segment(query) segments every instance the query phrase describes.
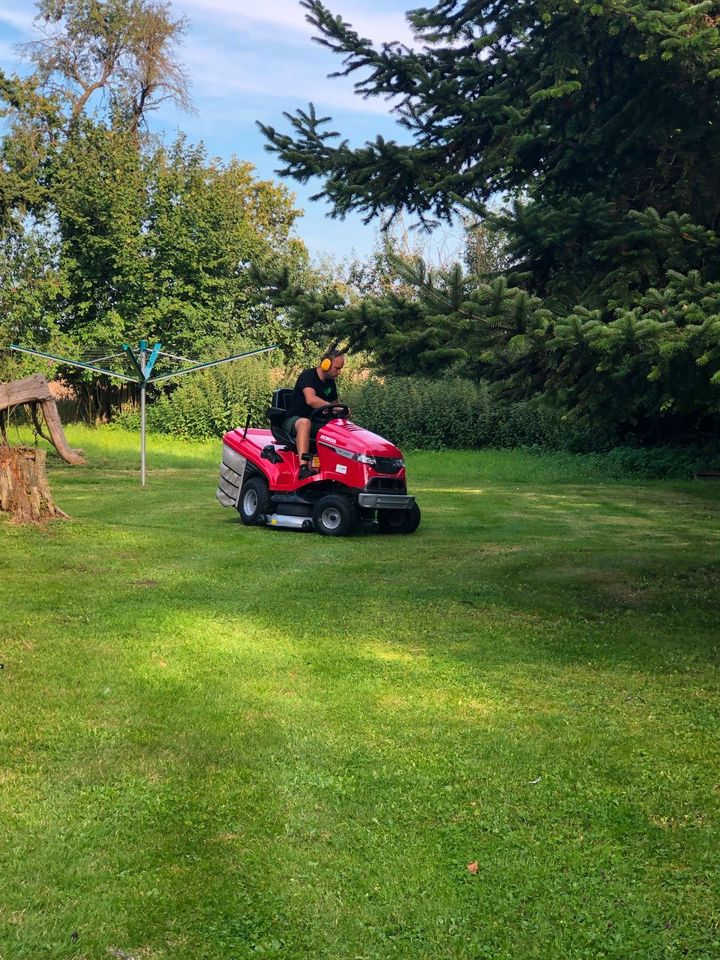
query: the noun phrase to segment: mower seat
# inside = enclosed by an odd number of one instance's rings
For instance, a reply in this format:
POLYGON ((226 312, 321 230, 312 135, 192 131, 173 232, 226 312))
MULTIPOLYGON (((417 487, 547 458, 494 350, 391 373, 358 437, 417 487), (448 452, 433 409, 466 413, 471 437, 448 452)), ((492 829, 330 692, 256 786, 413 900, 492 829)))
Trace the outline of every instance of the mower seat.
MULTIPOLYGON (((284 445, 287 450, 297 453, 295 439, 283 427, 283 422, 288 417, 287 408, 293 391, 288 388, 278 388, 272 394, 272 406, 267 409, 267 414, 270 424, 272 435, 276 442, 284 445)), ((315 442, 311 439, 310 450, 311 454, 316 452, 315 442)))
POLYGON ((287 406, 293 391, 288 388, 278 388, 273 392, 271 405, 267 410, 267 414, 270 424, 271 432, 276 442, 283 444, 289 449, 296 452, 296 448, 294 440, 290 434, 284 430, 282 425, 287 416, 287 406))
MULTIPOLYGON (((284 445, 287 450, 297 453, 295 439, 283 427, 283 423, 288 415, 287 410, 293 390, 289 388, 277 388, 272 395, 272 405, 267 410, 267 414, 270 424, 271 432, 276 442, 284 445)), ((317 451, 315 440, 311 438, 310 445, 310 453, 315 455, 317 451)))

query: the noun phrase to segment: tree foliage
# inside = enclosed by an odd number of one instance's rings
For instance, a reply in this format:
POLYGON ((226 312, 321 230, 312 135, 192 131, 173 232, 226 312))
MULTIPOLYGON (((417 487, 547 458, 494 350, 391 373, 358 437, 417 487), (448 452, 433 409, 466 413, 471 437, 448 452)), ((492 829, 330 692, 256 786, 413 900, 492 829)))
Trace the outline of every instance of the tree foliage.
MULTIPOLYGON (((407 210, 424 222, 449 218, 461 203, 507 233, 516 282, 565 309, 579 303, 592 308, 652 284, 653 249, 681 236, 684 223, 715 231, 720 225, 720 181, 714 160, 720 147, 720 3, 659 0, 651 5, 627 0, 492 0, 488 2, 445 0, 407 14, 420 43, 415 50, 391 43, 376 49, 318 0, 302 0, 321 43, 344 58, 340 75, 361 75, 355 89, 363 97, 390 97, 410 144, 377 139, 354 149, 311 108, 287 115, 293 130, 287 134, 261 124, 269 148, 282 162, 281 173, 303 182, 319 177, 323 184, 316 196, 329 199, 336 217, 355 210, 369 218, 407 210), (492 216, 486 205, 498 195, 509 200, 504 215, 492 216), (654 209, 663 226, 637 222, 637 211, 654 209), (674 227, 665 217, 674 213, 679 217, 674 227)), ((718 269, 717 250, 696 252, 692 268, 718 269)))
POLYGON ((140 128, 148 113, 169 97, 184 109, 191 109, 186 73, 177 58, 177 46, 188 24, 184 18, 172 19, 169 4, 151 0, 38 0, 35 24, 40 36, 24 45, 25 56, 36 67, 30 77, 8 76, 0 70, 0 116, 8 132, 0 143, 0 225, 30 210, 38 212, 53 190, 48 178, 48 165, 90 117, 97 117, 116 130, 130 131, 140 149, 140 128))
MULTIPOLYGON (((395 256, 394 267, 401 284, 371 296, 348 298, 338 287, 309 289, 290 282, 286 273, 267 274, 263 279, 274 300, 312 334, 322 339, 339 338, 350 349, 371 350, 383 372, 398 375, 423 374, 430 377, 451 374, 494 383, 496 397, 511 400, 545 399, 566 412, 568 416, 617 429, 617 435, 657 441, 682 438, 691 433, 711 430, 720 418, 720 284, 695 269, 677 271, 671 264, 682 255, 672 244, 656 268, 664 283, 639 292, 608 312, 577 305, 567 313, 550 309, 548 302, 501 276, 485 277, 466 272, 458 265, 446 270, 429 270, 424 262, 395 256)), ((655 221, 657 211, 646 211, 646 219, 655 221)), ((716 234, 708 232, 707 243, 717 243, 716 234)))
MULTIPOLYGON (((286 187, 258 179, 251 164, 235 159, 225 162, 210 158, 202 145, 191 146, 182 135, 169 146, 144 134, 141 122, 147 111, 169 96, 188 106, 185 72, 176 59, 176 44, 186 24, 172 17, 169 4, 147 0, 78 0, 74 3, 43 0, 39 4, 42 38, 27 46, 36 70, 27 80, 0 75, 0 107, 7 124, 0 151, 0 308, 0 346, 15 340, 69 355, 91 357, 116 353, 121 343, 145 337, 158 339, 181 356, 223 355, 241 340, 276 340, 292 351, 296 341, 269 306, 254 296, 250 265, 294 259, 299 270, 308 261, 304 245, 291 235, 298 212, 286 187)), ((63 368, 63 376, 83 388, 90 375, 63 368)), ((100 384, 105 413, 117 395, 108 384, 100 384)))
MULTIPOLYGON (((320 42, 344 59, 338 75, 355 76, 359 96, 391 98, 408 143, 381 138, 354 148, 312 107, 287 115, 290 133, 260 125, 285 174, 304 183, 317 177, 336 217, 358 210, 367 220, 408 211, 428 226, 465 207, 497 243, 496 271, 486 257, 466 257, 466 266, 438 272, 400 258, 395 267, 407 289, 352 302, 334 302, 328 292, 295 294, 280 284, 276 294, 304 322, 375 350, 384 369, 404 373, 456 372, 494 381, 501 396, 551 398, 571 415, 610 420, 649 436, 719 421, 719 398, 717 277, 720 271, 720 181, 715 158, 720 147, 720 3, 713 2, 606 0, 443 0, 407 14, 418 40, 413 50, 395 42, 376 48, 318 0, 302 0, 320 42), (500 211, 491 209, 498 196, 504 199, 500 211)), ((493 241, 475 253, 493 253, 493 241)))
POLYGON ((343 58, 342 76, 364 73, 355 88, 364 97, 390 97, 412 143, 402 144, 380 138, 355 150, 328 127, 329 118, 318 117, 313 108, 288 115, 294 134, 284 134, 262 125, 270 147, 284 164, 283 173, 304 182, 319 176, 324 182, 320 195, 329 197, 338 216, 355 209, 371 217, 384 210, 406 208, 421 217, 450 217, 459 198, 482 204, 495 195, 528 190, 533 198, 597 195, 630 208, 653 206, 662 213, 675 209, 686 211, 695 222, 714 226, 720 215, 720 193, 713 159, 720 144, 718 85, 720 62, 717 3, 659 0, 651 6, 631 0, 441 0, 433 7, 414 10, 407 16, 423 46, 416 50, 390 43, 377 50, 318 0, 301 0, 320 42, 343 58))
POLYGON ((54 210, 59 235, 62 269, 72 296, 63 306, 61 326, 90 348, 154 335, 182 351, 205 354, 250 331, 253 325, 253 308, 248 293, 251 282, 249 262, 289 257, 304 250, 289 236, 298 213, 286 188, 255 178, 251 163, 210 161, 203 147, 189 145, 182 136, 171 146, 138 153, 129 133, 90 123, 67 144, 53 171, 54 210))
MULTIPOLYGON (((62 342, 58 323, 57 304, 63 293, 63 279, 59 270, 59 249, 57 238, 49 235, 36 223, 26 222, 21 230, 16 224, 0 232, 0 350, 4 350, 14 341, 42 350, 52 345, 60 346, 62 342)), ((34 371, 37 365, 19 359, 18 355, 0 355, 0 380, 9 380, 34 371)))
POLYGON ((60 110, 55 100, 41 92, 38 79, 34 77, 23 79, 17 76, 7 76, 0 69, 0 120, 10 132, 0 140, 0 230, 8 229, 14 219, 21 218, 29 211, 40 209, 46 198, 43 168, 49 154, 49 142, 52 134, 59 126, 60 110))
MULTIPOLYGON (((205 356, 220 352, 241 336, 265 337, 266 312, 252 295, 251 263, 305 257, 304 247, 290 235, 298 213, 286 188, 256 178, 250 163, 210 161, 202 147, 188 145, 182 137, 174 145, 138 153, 131 134, 86 121, 55 157, 52 166, 52 202, 39 231, 16 231, 14 242, 7 236, 7 250, 23 249, 23 268, 17 255, 6 263, 15 280, 8 293, 10 317, 36 316, 31 306, 42 295, 46 317, 53 319, 54 329, 83 354, 106 354, 123 342, 154 336, 182 355, 205 356), (48 257, 40 273, 31 266, 41 243, 48 257), (41 285, 41 276, 52 275, 52 284, 41 285)), ((29 334, 27 322, 12 322, 17 339, 29 334)))
POLYGON ((73 124, 85 113, 94 94, 103 97, 108 113, 130 130, 136 131, 148 112, 169 98, 185 111, 191 107, 186 73, 177 58, 177 46, 187 27, 187 20, 183 17, 173 20, 169 3, 158 0, 39 0, 36 22, 41 36, 25 45, 26 54, 36 67, 36 74, 45 89, 64 105, 67 122, 73 124))

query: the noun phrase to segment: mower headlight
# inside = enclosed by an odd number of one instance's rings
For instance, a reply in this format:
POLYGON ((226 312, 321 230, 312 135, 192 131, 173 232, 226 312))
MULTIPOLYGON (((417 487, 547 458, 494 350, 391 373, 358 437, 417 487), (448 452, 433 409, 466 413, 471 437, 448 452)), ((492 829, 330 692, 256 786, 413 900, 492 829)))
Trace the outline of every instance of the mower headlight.
POLYGON ((338 446, 328 447, 338 456, 368 465, 375 466, 377 461, 375 457, 347 450, 338 446))
POLYGON ((360 454, 356 454, 354 459, 364 464, 371 466, 380 473, 386 473, 393 474, 398 472, 405 466, 403 458, 391 458, 371 456, 360 454))
POLYGON ((353 460, 357 459, 357 455, 351 451, 345 449, 340 447, 325 445, 330 449, 334 452, 333 453, 340 457, 348 459, 353 460))
POLYGON ((354 452, 338 446, 332 445, 321 440, 320 445, 331 451, 335 456, 355 461, 374 468, 380 472, 395 473, 402 469, 405 465, 403 459, 399 458, 392 458, 378 457, 354 452))

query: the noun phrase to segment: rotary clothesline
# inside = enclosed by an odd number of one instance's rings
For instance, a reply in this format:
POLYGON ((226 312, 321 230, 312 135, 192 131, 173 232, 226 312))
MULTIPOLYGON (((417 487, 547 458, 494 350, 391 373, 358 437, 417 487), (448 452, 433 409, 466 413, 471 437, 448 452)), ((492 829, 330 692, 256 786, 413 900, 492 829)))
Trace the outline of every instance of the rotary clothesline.
POLYGON ((100 358, 93 364, 11 344, 10 350, 39 357, 93 372, 105 376, 140 385, 141 416, 140 420, 141 442, 141 485, 145 487, 146 479, 146 384, 156 383, 230 362, 266 353, 277 349, 277 345, 257 349, 215 360, 198 363, 187 358, 163 352, 161 343, 156 343, 148 352, 148 340, 140 340, 137 355, 128 343, 123 344, 122 352, 100 358), (164 357, 193 364, 192 366, 157 376, 151 376, 159 357, 164 357), (134 377, 101 367, 96 364, 125 355, 138 376, 134 377))

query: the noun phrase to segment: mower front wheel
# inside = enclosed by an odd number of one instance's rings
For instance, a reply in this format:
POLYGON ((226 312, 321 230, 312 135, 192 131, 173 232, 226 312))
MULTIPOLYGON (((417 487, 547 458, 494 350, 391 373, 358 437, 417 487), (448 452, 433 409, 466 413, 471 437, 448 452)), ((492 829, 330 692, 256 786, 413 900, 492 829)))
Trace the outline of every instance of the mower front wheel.
POLYGON ((408 510, 379 510, 377 514, 378 526, 383 533, 396 534, 410 534, 416 531, 420 523, 421 517, 420 509, 415 502, 408 510))
POLYGON ((313 513, 313 521, 315 528, 320 534, 328 536, 345 536, 351 533, 357 521, 357 513, 353 504, 346 496, 333 494, 322 497, 315 506, 313 513))
POLYGON ((260 516, 271 513, 271 506, 268 483, 263 477, 255 476, 247 480, 242 487, 237 508, 240 514, 241 521, 245 525, 256 525, 260 516))

